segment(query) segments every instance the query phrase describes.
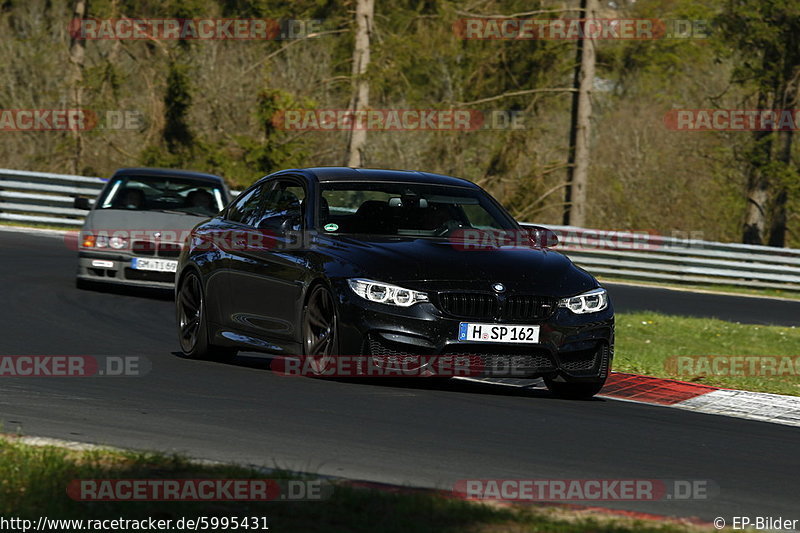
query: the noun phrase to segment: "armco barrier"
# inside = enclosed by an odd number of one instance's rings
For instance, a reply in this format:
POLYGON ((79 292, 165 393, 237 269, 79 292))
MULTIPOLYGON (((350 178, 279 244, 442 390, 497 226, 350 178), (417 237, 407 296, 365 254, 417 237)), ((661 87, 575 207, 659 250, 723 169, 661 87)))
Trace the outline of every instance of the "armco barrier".
POLYGON ((558 234, 560 242, 556 249, 566 254, 576 263, 600 277, 619 277, 638 280, 659 281, 674 283, 695 283, 739 286, 746 287, 800 290, 800 249, 782 248, 669 237, 635 232, 620 232, 629 235, 630 239, 619 238, 618 232, 610 238, 603 238, 611 232, 564 226, 547 226, 558 234))
POLYGON ((14 170, 0 169, 0 221, 27 222, 68 227, 81 227, 86 211, 73 208, 73 198, 79 196, 96 197, 105 182, 101 178, 14 170))
MULTIPOLYGON (((560 242, 556 249, 566 254, 577 264, 602 277, 613 277, 674 283, 698 283, 795 290, 800 290, 800 249, 778 248, 699 240, 690 240, 633 232, 614 233, 611 239, 608 231, 564 226, 546 226, 558 233, 560 242)), ((45 224, 67 228, 79 228, 86 212, 72 207, 75 196, 96 197, 105 182, 102 178, 59 174, 0 169, 0 221, 45 224)))

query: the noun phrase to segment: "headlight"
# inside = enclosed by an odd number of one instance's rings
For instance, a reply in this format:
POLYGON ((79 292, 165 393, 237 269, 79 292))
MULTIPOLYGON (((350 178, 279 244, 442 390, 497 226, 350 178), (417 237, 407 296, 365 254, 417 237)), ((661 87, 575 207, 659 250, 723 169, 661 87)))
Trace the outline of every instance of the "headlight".
POLYGON ((357 295, 370 301, 389 304, 404 307, 408 307, 416 303, 421 302, 428 301, 428 297, 425 293, 366 279, 350 279, 348 282, 351 288, 357 295))
POLYGON ((111 248, 118 249, 122 249, 127 247, 127 240, 124 238, 115 236, 108 239, 108 243, 111 248))
POLYGON ((128 243, 127 238, 115 236, 111 237, 102 234, 97 235, 86 233, 81 241, 81 246, 85 248, 104 248, 123 249, 127 247, 128 243))
POLYGON ((574 313, 578 314, 582 314, 598 312, 604 310, 608 305, 608 298, 606 290, 602 288, 598 288, 573 297, 563 299, 559 301, 559 307, 565 307, 574 313))

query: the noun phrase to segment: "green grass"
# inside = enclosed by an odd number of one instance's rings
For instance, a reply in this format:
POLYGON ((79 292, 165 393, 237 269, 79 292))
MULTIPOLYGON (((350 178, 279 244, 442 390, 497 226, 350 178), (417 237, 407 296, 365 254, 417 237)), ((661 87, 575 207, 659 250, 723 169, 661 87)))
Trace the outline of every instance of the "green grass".
POLYGON ((0 226, 4 226, 27 229, 44 229, 66 231, 79 231, 82 226, 63 226, 51 224, 24 222, 4 221, 0 221, 0 226))
POLYGON ((696 382, 721 387, 800 396, 800 375, 779 376, 692 376, 678 374, 666 364, 669 357, 681 355, 789 356, 800 357, 800 328, 790 327, 747 325, 712 319, 671 316, 648 312, 644 313, 617 313, 615 360, 613 370, 696 382))
POLYGON ((568 533, 589 531, 603 533, 700 531, 698 527, 687 523, 644 521, 602 513, 549 506, 504 506, 479 504, 450 498, 431 492, 387 492, 336 485, 330 499, 306 502, 202 502, 82 502, 70 500, 64 489, 72 479, 159 478, 285 478, 287 474, 268 474, 231 465, 213 466, 200 465, 176 456, 108 450, 76 451, 50 446, 32 446, 21 443, 9 436, 0 437, 0 516, 36 520, 40 517, 93 519, 136 518, 176 519, 197 517, 266 516, 270 531, 293 532, 479 532, 557 532, 568 533))

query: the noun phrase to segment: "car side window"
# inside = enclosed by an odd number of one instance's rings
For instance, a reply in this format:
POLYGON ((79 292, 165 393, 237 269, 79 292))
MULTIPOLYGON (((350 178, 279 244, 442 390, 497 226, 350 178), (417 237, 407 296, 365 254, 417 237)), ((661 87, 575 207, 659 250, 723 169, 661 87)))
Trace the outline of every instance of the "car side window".
POLYGON ((264 186, 258 186, 245 193, 229 208, 226 219, 235 222, 252 226, 257 223, 264 189, 264 186))

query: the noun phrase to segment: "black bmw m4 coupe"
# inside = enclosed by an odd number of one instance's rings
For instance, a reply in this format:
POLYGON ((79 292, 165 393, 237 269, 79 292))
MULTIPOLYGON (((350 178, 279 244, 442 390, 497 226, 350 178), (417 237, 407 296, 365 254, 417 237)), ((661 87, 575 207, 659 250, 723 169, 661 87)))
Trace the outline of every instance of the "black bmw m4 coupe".
POLYGON ((609 297, 594 277, 549 247, 556 242, 554 233, 540 227, 521 227, 488 193, 467 180, 422 172, 336 168, 281 170, 250 186, 215 217, 193 229, 180 258, 176 280, 176 309, 180 345, 186 357, 205 358, 234 355, 238 350, 259 351, 294 360, 315 362, 312 368, 321 375, 339 359, 359 357, 385 365, 394 358, 418 357, 421 365, 430 365, 429 375, 450 376, 430 362, 436 357, 459 357, 473 365, 473 376, 541 377, 556 396, 589 398, 601 390, 610 369, 614 342, 614 313, 609 297))

